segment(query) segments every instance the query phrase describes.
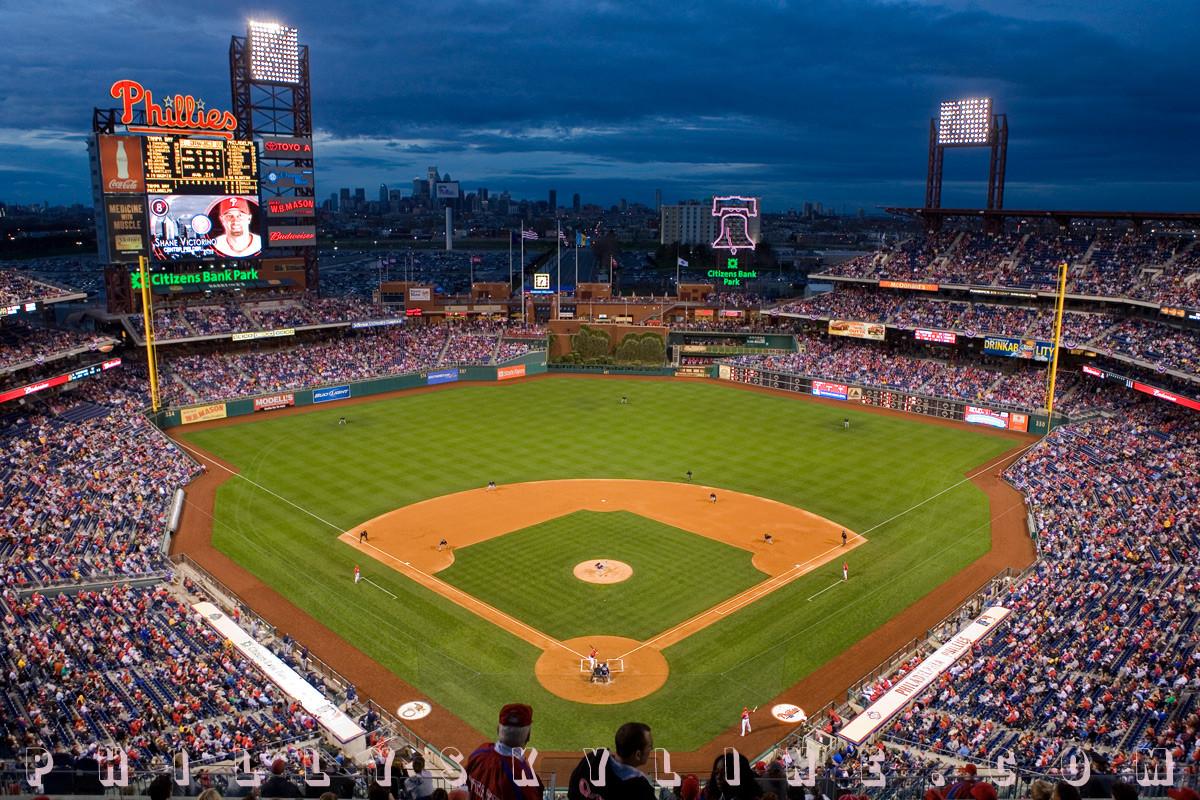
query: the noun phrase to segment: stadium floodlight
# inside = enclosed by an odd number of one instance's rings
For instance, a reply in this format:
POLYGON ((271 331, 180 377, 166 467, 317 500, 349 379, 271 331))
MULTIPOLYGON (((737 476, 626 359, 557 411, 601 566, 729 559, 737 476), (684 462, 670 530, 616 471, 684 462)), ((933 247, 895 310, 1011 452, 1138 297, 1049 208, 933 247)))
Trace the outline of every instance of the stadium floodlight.
POLYGON ((300 84, 300 62, 297 29, 276 23, 270 23, 251 20, 248 24, 247 38, 251 79, 256 82, 283 84, 300 84))
POLYGON ((991 143, 992 121, 992 98, 986 97, 941 102, 937 144, 945 146, 985 146, 991 143))

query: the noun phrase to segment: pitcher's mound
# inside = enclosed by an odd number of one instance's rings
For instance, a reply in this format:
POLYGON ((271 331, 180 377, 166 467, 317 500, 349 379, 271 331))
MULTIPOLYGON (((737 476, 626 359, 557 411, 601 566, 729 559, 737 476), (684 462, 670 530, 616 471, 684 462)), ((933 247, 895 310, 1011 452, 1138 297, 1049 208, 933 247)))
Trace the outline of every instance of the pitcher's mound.
POLYGON ((592 561, 582 562, 574 567, 573 572, 575 577, 588 583, 608 584, 621 582, 629 578, 633 573, 632 567, 624 562, 605 559, 598 559, 592 561))
POLYGON ((576 702, 594 704, 620 704, 644 697, 660 689, 669 677, 669 668, 665 657, 655 648, 624 637, 599 635, 570 639, 543 652, 535 666, 535 673, 542 686, 557 696, 576 702), (593 682, 584 657, 594 647, 598 650, 598 660, 609 664, 612 669, 609 683, 593 682))

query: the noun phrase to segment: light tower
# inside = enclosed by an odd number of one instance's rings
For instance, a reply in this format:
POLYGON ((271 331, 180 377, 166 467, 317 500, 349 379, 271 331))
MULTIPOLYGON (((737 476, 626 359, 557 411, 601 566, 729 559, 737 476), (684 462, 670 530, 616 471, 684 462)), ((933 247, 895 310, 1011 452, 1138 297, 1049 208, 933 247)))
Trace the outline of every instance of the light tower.
POLYGON ((985 97, 941 102, 939 117, 931 118, 925 208, 933 209, 941 207, 941 196, 945 148, 990 148, 989 170, 986 209, 1003 209, 1008 131, 1006 114, 993 114, 993 100, 985 97))
POLYGON ((238 121, 237 136, 241 139, 263 139, 264 145, 262 155, 275 161, 280 181, 262 186, 263 203, 268 204, 268 197, 279 199, 281 212, 268 215, 268 227, 281 229, 278 241, 306 241, 305 246, 271 247, 271 254, 303 259, 306 287, 314 292, 320 287, 314 229, 294 226, 296 222, 312 222, 316 201, 289 202, 297 198, 315 198, 312 143, 313 130, 308 46, 298 44, 297 29, 276 23, 250 20, 245 37, 231 36, 229 58, 233 112, 238 121), (267 140, 275 143, 268 153, 267 140))

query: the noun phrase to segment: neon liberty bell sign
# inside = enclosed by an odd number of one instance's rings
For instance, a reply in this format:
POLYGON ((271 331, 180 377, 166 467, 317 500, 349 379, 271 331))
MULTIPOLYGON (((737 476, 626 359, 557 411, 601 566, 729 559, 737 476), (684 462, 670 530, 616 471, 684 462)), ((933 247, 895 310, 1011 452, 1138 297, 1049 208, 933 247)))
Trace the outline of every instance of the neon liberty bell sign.
POLYGON ((758 199, 753 197, 731 196, 713 196, 712 216, 719 218, 720 228, 717 238, 712 244, 712 248, 728 250, 734 257, 739 249, 754 250, 756 245, 749 232, 749 219, 759 217, 758 199))

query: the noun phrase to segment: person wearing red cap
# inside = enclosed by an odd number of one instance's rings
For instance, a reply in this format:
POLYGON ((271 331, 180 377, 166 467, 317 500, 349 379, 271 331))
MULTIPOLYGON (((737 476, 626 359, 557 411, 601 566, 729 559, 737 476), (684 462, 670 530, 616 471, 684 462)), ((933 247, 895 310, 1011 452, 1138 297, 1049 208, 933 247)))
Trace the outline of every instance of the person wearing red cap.
POLYGON ((213 239, 213 247, 218 254, 235 258, 244 258, 256 255, 262 250, 261 237, 252 232, 253 211, 248 199, 240 197, 227 197, 218 204, 217 213, 224 232, 213 239))
POLYGON ((1181 787, 1177 788, 1173 787, 1167 789, 1167 796, 1172 800, 1200 800, 1200 794, 1195 790, 1188 787, 1181 787))
POLYGON ((959 780, 950 786, 942 796, 948 800, 957 800, 961 798, 972 798, 972 792, 976 786, 977 768, 975 764, 969 763, 959 768, 959 780))
POLYGON ((480 745, 469 757, 466 766, 469 800, 541 800, 543 792, 542 782, 525 758, 525 749, 531 734, 532 708, 523 704, 508 704, 501 709, 498 723, 497 742, 480 745))

